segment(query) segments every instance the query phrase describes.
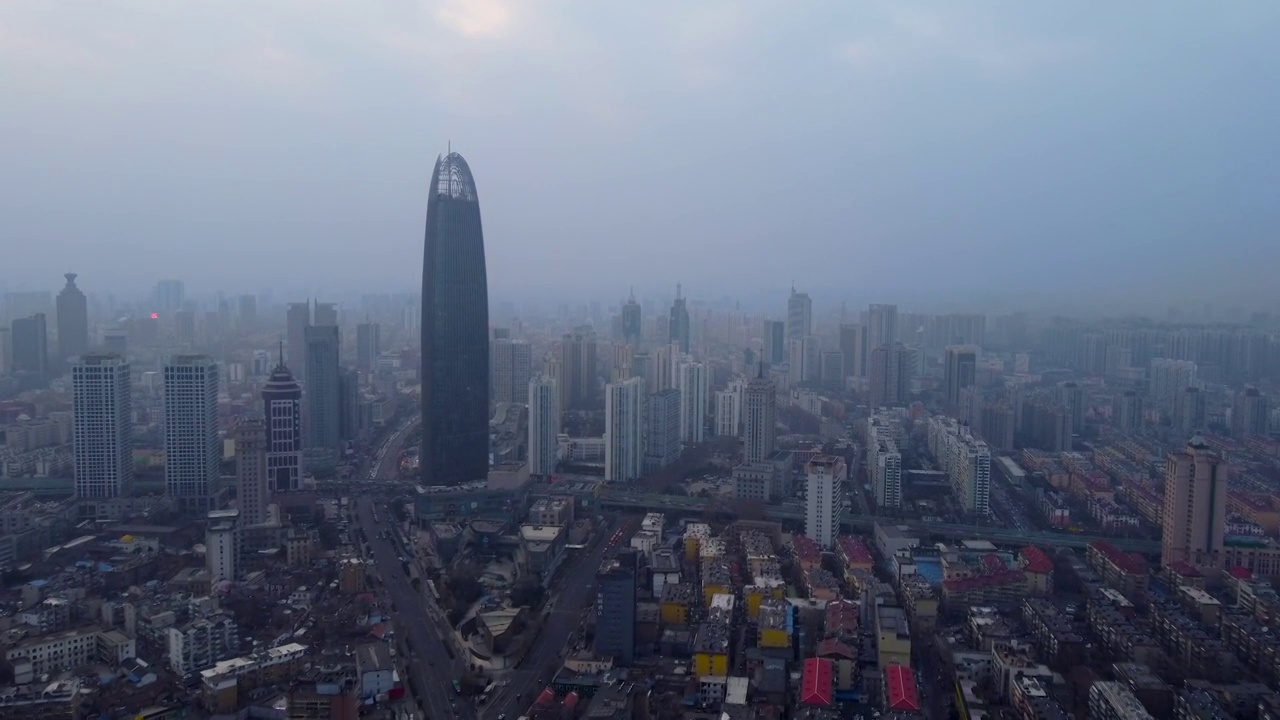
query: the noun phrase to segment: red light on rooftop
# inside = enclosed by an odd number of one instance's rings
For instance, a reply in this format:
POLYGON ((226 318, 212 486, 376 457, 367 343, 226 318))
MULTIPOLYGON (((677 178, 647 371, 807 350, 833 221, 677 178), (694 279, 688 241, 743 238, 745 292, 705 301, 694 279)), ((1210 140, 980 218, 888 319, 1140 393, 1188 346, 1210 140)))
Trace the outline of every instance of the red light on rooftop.
POLYGON ((150 314, 150 318, 154 320, 154 319, 158 319, 158 314, 157 312, 153 312, 150 314))

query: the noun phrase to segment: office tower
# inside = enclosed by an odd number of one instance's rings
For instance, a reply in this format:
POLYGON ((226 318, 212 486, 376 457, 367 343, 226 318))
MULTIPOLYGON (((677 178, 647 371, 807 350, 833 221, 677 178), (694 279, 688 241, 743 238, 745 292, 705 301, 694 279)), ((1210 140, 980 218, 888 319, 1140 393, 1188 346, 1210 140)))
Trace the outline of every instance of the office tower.
POLYGON ((1143 399, 1137 392, 1130 390, 1119 393, 1113 398, 1112 413, 1112 422, 1118 430, 1129 432, 1139 429, 1143 423, 1143 399))
POLYGON ((56 302, 57 348, 58 368, 63 369, 74 363, 76 359, 88 352, 89 344, 89 331, 87 301, 86 296, 75 284, 77 273, 65 273, 66 285, 58 294, 56 302))
POLYGON ((476 187, 471 171, 461 155, 452 153, 438 159, 431 182, 424 247, 421 325, 423 435, 421 457, 422 474, 427 485, 454 485, 486 478, 489 470, 489 336, 487 280, 481 218, 476 187))
POLYGON ((806 535, 824 548, 831 548, 834 540, 839 532, 845 494, 845 484, 847 469, 844 460, 836 456, 818 455, 806 464, 806 535))
POLYGON ((594 640, 594 650, 596 657, 611 657, 617 666, 628 667, 633 659, 635 640, 637 582, 637 553, 629 550, 620 553, 615 557, 604 560, 595 578, 596 586, 596 622, 594 640))
POLYGON ((785 326, 785 339, 789 341, 802 339, 812 334, 812 302, 807 293, 797 293, 793 285, 788 299, 785 326))
POLYGON ((776 386, 772 379, 765 377, 761 369, 758 375, 747 383, 743 394, 744 462, 761 462, 773 454, 776 444, 776 386))
POLYGON ((1194 386, 1186 388, 1179 394, 1174 416, 1174 427, 1186 436, 1203 430, 1206 422, 1205 399, 1199 388, 1194 386))
POLYGON ((309 301, 305 303, 289 303, 287 307, 286 322, 286 361, 297 370, 297 379, 301 382, 305 382, 306 346, 306 328, 311 326, 311 306, 309 301))
POLYGON ((10 371, 11 359, 11 331, 9 327, 0 327, 0 377, 8 375, 10 371))
POLYGON ((679 365, 678 378, 678 387, 681 397, 681 415, 680 426, 681 442, 689 444, 701 443, 705 438, 705 424, 707 413, 708 389, 708 369, 703 363, 686 362, 679 365))
POLYGON ((642 470, 644 402, 645 398, 644 383, 637 377, 618 383, 612 383, 606 386, 605 406, 605 480, 612 482, 629 482, 638 478, 642 470))
POLYGON ((682 447, 680 439, 681 397, 680 391, 673 388, 648 395, 644 439, 645 448, 642 466, 644 472, 653 472, 674 462, 679 458, 682 447))
POLYGON ((598 400, 597 387, 598 347, 596 335, 588 328, 578 328, 573 332, 564 335, 554 348, 557 372, 556 377, 560 391, 562 412, 573 410, 598 410, 598 400))
POLYGON ((914 368, 915 353, 900 342, 886 345, 881 345, 870 352, 868 380, 871 407, 876 408, 881 407, 904 406, 909 400, 914 368))
POLYGON ((1083 387, 1082 389, 1076 382, 1067 381, 1059 384, 1056 389, 1056 401, 1063 406, 1071 416, 1071 423, 1074 431, 1081 431, 1084 426, 1086 403, 1083 387))
POLYGON ((539 376, 530 380, 526 387, 528 408, 528 437, 527 450, 529 471, 531 475, 544 478, 555 473, 561 417, 559 403, 559 394, 556 380, 545 376, 539 376))
POLYGON ((867 330, 864 324, 840 325, 840 351, 843 356, 844 376, 860 378, 866 376, 866 344, 867 330))
POLYGON ((339 326, 339 318, 337 305, 334 303, 327 303, 315 302, 313 312, 312 325, 325 327, 330 326, 339 326))
POLYGON ((681 356, 678 344, 671 343, 657 347, 655 354, 654 370, 655 374, 655 385, 651 386, 651 393, 678 387, 678 378, 676 372, 681 356))
POLYGON ((155 286, 154 295, 154 311, 159 313, 163 317, 167 319, 183 307, 185 300, 185 289, 183 281, 170 279, 158 281, 155 286))
POLYGON ((261 393, 264 413, 270 432, 266 456, 268 483, 272 493, 292 492, 301 489, 301 474, 303 443, 302 422, 302 389, 280 357, 280 361, 272 371, 261 393))
POLYGON ((642 335, 642 321, 641 306, 635 299, 633 290, 628 300, 623 304, 621 312, 622 334, 623 341, 634 348, 639 346, 642 335))
POLYGON ((359 373, 352 368, 340 368, 338 378, 339 416, 339 436, 342 441, 352 441, 357 439, 366 426, 363 413, 365 406, 362 401, 359 382, 359 373))
POLYGON ((257 327, 257 296, 249 294, 244 294, 237 297, 237 307, 236 326, 239 331, 251 331, 257 327))
POLYGON ((490 371, 493 403, 525 403, 528 399, 528 388, 532 373, 532 358, 530 345, 524 341, 505 339, 493 340, 491 347, 491 364, 490 371))
POLYGON ((690 318, 685 299, 681 295, 681 287, 677 284, 677 295, 670 312, 669 333, 669 342, 678 347, 681 353, 690 353, 690 318))
POLYGON ((267 424, 259 417, 241 419, 234 430, 237 494, 237 506, 242 522, 249 526, 265 523, 269 518, 268 506, 271 498, 270 480, 267 463, 268 445, 267 424))
POLYGON ((897 305, 887 304, 873 304, 869 306, 868 317, 867 344, 868 353, 878 348, 899 341, 897 305))
POLYGON ((606 382, 615 382, 628 379, 634 375, 631 370, 632 354, 632 346, 619 342, 606 344, 605 365, 607 369, 606 382))
POLYGON ((715 392, 715 435, 722 437, 738 437, 741 427, 741 412, 742 392, 731 388, 715 392))
POLYGON ((805 339, 790 339, 786 341, 787 349, 787 372, 786 381, 788 386, 792 388, 802 385, 806 381, 805 370, 806 366, 805 361, 805 339))
POLYGON ((72 438, 75 473, 75 494, 78 499, 102 499, 127 497, 132 490, 134 471, 132 429, 132 402, 130 368, 129 363, 116 355, 81 355, 72 367, 72 438))
POLYGON ((10 358, 11 370, 14 375, 25 374, 38 384, 48 379, 49 369, 46 316, 38 313, 33 316, 12 320, 10 336, 11 343, 10 358))
POLYGON ((1154 405, 1166 417, 1172 417, 1176 414, 1180 397, 1187 387, 1197 386, 1197 363, 1189 361, 1164 358, 1154 358, 1150 364, 1150 396, 1154 405))
POLYGON ((843 388, 846 372, 844 368, 844 354, 839 351, 822 351, 820 355, 819 370, 820 383, 822 387, 831 390, 838 391, 843 388))
POLYGON ((338 327, 334 326, 312 326, 305 329, 306 345, 306 366, 305 403, 306 421, 304 425, 307 449, 332 452, 335 457, 341 446, 340 382, 339 351, 340 340, 338 327))
POLYGON ((210 581, 214 586, 226 582, 232 582, 237 580, 239 548, 238 518, 236 511, 218 511, 209 513, 207 518, 208 524, 206 531, 206 562, 210 575, 210 581))
POLYGON ((167 492, 184 512, 205 512, 214 509, 214 498, 222 452, 218 429, 219 368, 217 363, 204 355, 180 355, 171 359, 163 368, 164 380, 165 479, 167 492))
POLYGON ((1269 434, 1269 419, 1270 411, 1268 398, 1260 393, 1259 389, 1252 387, 1247 387, 1235 397, 1232 412, 1232 428, 1234 436, 1241 438, 1269 434))
POLYGON ((1170 453, 1166 459, 1161 563, 1166 567, 1179 562, 1187 562, 1197 566, 1214 566, 1221 561, 1224 545, 1227 500, 1226 495, 1228 477, 1227 466, 1217 454, 1210 450, 1202 437, 1194 436, 1180 452, 1170 453))
POLYGON ((961 390, 973 386, 976 381, 976 373, 978 350, 974 345, 954 345, 946 347, 945 354, 945 403, 950 412, 954 413, 960 404, 960 396, 961 390))
POLYGON ((358 370, 367 373, 372 372, 376 367, 381 350, 380 345, 380 324, 372 322, 367 322, 356 325, 356 366, 358 370))
POLYGON ((765 364, 772 365, 787 362, 786 351, 786 343, 785 322, 774 320, 765 320, 763 328, 762 357, 765 364))

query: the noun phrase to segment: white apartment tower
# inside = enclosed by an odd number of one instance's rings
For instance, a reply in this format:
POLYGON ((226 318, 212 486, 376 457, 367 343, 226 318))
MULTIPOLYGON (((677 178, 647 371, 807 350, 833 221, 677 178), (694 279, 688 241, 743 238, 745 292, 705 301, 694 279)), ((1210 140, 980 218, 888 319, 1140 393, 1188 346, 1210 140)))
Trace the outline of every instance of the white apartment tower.
POLYGON ((166 465, 165 470, 166 490, 181 510, 188 512, 206 512, 214 508, 213 493, 218 479, 222 450, 218 430, 218 407, 219 379, 217 363, 205 355, 184 355, 175 357, 164 366, 164 426, 166 465))
POLYGON ((530 345, 524 341, 503 338, 491 341, 490 353, 491 357, 491 403, 522 403, 527 400, 526 395, 532 375, 532 357, 530 345))
POLYGON ((605 480, 611 482, 630 482, 640 477, 642 471, 644 411, 646 397, 644 380, 637 378, 632 378, 618 383, 611 383, 606 386, 605 409, 605 480))
POLYGON ((705 438, 705 428, 707 412, 708 390, 708 371, 705 364, 694 362, 686 362, 679 365, 678 378, 678 388, 680 392, 680 435, 682 443, 691 444, 701 443, 705 438))
POLYGON ((743 393, 744 462, 761 462, 774 453, 776 442, 776 417, 777 407, 775 382, 761 374, 747 383, 743 393))
POLYGON ((539 376, 532 379, 527 386, 527 396, 529 416, 528 423, 528 442, 527 446, 529 471, 531 475, 545 477, 554 474, 556 467, 556 459, 560 426, 559 390, 555 379, 545 376, 539 376))
POLYGON ((741 411, 742 393, 732 387, 726 390, 716 391, 715 396, 715 435, 723 437, 736 437, 740 434, 741 422, 741 411))
POLYGON ((831 548, 839 531, 841 514, 843 507, 847 469, 843 459, 836 456, 817 455, 806 466, 807 483, 806 490, 806 534, 824 548, 831 548))
POLYGON ((127 496, 133 484, 133 459, 130 364, 117 355, 85 355, 72 367, 73 423, 72 437, 75 477, 75 494, 78 499, 107 499, 127 496))
POLYGON ((237 579, 239 550, 238 511, 234 510, 209 512, 206 533, 206 563, 211 576, 210 580, 213 585, 223 582, 232 582, 237 579))

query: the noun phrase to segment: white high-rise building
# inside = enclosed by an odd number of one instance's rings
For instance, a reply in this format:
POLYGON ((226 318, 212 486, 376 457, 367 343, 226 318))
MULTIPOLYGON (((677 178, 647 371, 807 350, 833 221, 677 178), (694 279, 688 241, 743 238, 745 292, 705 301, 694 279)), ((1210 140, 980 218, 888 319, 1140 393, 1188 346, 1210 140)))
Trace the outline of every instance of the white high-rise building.
POLYGON ((107 499, 127 496, 132 488, 134 472, 132 430, 130 364, 117 355, 85 355, 72 368, 73 429, 72 438, 75 474, 75 494, 78 499, 107 499))
POLYGON ((973 437, 967 427, 952 418, 935 416, 929 419, 927 428, 929 448, 941 470, 948 474, 955 496, 966 511, 978 515, 988 515, 989 504, 991 469, 991 453, 986 443, 973 437))
POLYGON ((741 390, 731 387, 725 390, 717 391, 715 395, 715 435, 723 437, 738 437, 741 431, 741 411, 742 395, 741 390))
POLYGON ((491 403, 522 403, 527 401, 526 395, 532 375, 532 357, 530 345, 524 341, 503 338, 491 341, 490 351, 491 363, 491 403))
POLYGON ((642 471, 644 411, 646 397, 644 381, 638 377, 617 383, 611 383, 606 386, 605 409, 605 480, 611 482, 630 482, 640 477, 642 471))
POLYGON ((801 339, 811 334, 812 330, 812 301, 807 293, 797 293, 793 287, 788 300, 788 306, 785 329, 785 336, 788 341, 801 339))
POLYGON ((678 380, 678 388, 680 392, 680 434, 682 442, 688 444, 702 443, 705 438, 705 427, 707 414, 708 392, 708 371, 705 364, 694 362, 686 362, 679 365, 678 380))
POLYGON ((868 352, 885 345, 899 341, 897 306, 892 304, 873 304, 869 306, 868 317, 868 323, 867 346, 868 352))
POLYGON ((1189 387, 1197 387, 1197 363, 1190 361, 1165 358, 1153 358, 1150 364, 1150 395, 1156 408, 1167 417, 1175 416, 1181 407, 1185 391, 1189 387))
POLYGON ((747 383, 743 393, 743 413, 744 463, 761 462, 773 454, 776 446, 776 415, 777 411, 776 386, 772 379, 760 375, 747 383))
POLYGON ((845 493, 844 486, 848 470, 842 458, 835 456, 817 455, 806 466, 806 535, 824 548, 830 548, 839 531, 845 493))
POLYGON ((206 563, 211 575, 211 583, 229 582, 237 580, 239 547, 239 534, 238 530, 239 510, 221 510, 208 513, 206 535, 206 563))
POLYGON ((219 475, 222 449, 218 431, 218 405, 219 383, 218 364, 205 355, 184 355, 175 357, 164 366, 164 389, 165 469, 166 491, 177 503, 181 510, 189 512, 206 512, 214 508, 213 494, 219 475))
POLYGON ((528 423, 528 440, 527 447, 529 471, 531 475, 544 477, 555 474, 560 424, 559 389, 555 379, 545 376, 539 376, 532 379, 527 386, 527 396, 529 416, 528 423))

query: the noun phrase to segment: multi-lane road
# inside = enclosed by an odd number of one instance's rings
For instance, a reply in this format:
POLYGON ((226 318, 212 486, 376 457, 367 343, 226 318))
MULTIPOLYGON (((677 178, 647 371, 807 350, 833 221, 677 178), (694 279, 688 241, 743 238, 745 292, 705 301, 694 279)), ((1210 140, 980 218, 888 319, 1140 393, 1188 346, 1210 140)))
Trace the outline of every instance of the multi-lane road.
POLYGON ((414 589, 399 560, 399 552, 391 540, 383 539, 382 532, 395 525, 386 508, 375 508, 374 501, 367 497, 359 499, 357 509, 358 519, 371 550, 377 571, 393 604, 393 627, 397 645, 408 652, 404 653, 405 682, 410 694, 430 720, 474 720, 475 714, 470 702, 456 697, 451 683, 461 677, 465 669, 454 648, 446 646, 450 632, 444 618, 424 600, 423 595, 414 589))
POLYGON ((624 545, 639 524, 638 518, 622 518, 606 523, 597 528, 593 544, 576 552, 581 554, 569 559, 553 590, 551 610, 532 646, 526 654, 520 668, 507 674, 508 683, 496 691, 494 696, 482 710, 483 720, 512 720, 524 714, 536 695, 561 666, 566 642, 582 621, 586 607, 595 601, 594 577, 606 555, 624 545), (624 540, 616 545, 609 542, 620 527, 624 540))

